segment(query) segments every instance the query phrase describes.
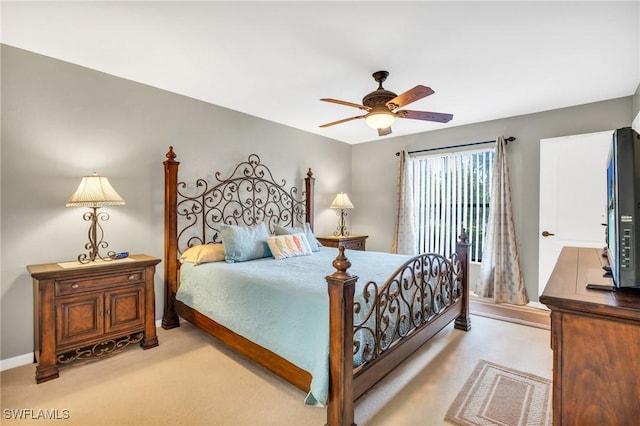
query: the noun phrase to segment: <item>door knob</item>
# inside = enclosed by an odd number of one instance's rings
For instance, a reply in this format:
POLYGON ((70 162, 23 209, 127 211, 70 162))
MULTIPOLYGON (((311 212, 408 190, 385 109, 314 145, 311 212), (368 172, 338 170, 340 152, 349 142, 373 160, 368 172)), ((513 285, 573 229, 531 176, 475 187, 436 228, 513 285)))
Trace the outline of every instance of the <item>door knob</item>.
POLYGON ((552 233, 551 233, 547 231, 543 231, 541 235, 544 237, 553 236, 556 234, 552 233))

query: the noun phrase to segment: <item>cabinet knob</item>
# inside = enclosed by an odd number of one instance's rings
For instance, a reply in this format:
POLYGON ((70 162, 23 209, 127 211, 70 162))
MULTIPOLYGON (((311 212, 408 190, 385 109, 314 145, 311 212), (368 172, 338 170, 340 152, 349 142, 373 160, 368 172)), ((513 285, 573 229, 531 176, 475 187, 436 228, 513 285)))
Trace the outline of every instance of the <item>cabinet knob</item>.
POLYGON ((128 277, 129 280, 134 280, 135 278, 135 274, 134 276, 133 274, 128 277))
POLYGON ((71 286, 72 289, 76 289, 79 288, 79 284, 75 283, 71 286))

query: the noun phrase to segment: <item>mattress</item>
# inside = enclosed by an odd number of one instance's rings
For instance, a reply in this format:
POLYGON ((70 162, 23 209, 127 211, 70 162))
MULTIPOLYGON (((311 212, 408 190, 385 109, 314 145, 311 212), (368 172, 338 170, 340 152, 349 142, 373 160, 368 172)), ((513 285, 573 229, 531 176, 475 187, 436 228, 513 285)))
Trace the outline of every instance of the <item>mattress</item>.
MULTIPOLYGON (((197 265, 185 262, 180 268, 180 286, 175 298, 240 335, 270 350, 311 374, 312 378, 310 391, 305 400, 306 404, 323 405, 327 402, 329 378, 329 302, 326 277, 336 271, 331 264, 338 254, 337 248, 324 247, 310 255, 277 260, 271 257, 236 263, 216 262, 197 265)), ((356 287, 355 300, 365 305, 362 294, 367 283, 373 281, 381 285, 409 256, 375 252, 346 250, 346 255, 353 264, 348 272, 359 277, 356 287)), ((354 357, 354 366, 361 362, 362 348, 354 357)))

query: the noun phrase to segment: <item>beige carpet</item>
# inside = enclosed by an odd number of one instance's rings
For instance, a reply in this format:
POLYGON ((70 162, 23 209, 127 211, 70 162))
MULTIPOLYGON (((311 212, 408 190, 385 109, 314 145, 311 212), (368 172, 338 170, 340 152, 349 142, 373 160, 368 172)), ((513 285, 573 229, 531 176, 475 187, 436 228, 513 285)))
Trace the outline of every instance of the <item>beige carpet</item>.
POLYGON ((448 411, 445 420, 457 425, 468 426, 487 425, 516 426, 551 425, 551 380, 481 360, 465 384, 448 411))
POLYGON ((180 328, 172 330, 157 329, 160 346, 143 351, 137 344, 110 358, 62 368, 58 379, 38 384, 33 379, 34 365, 26 366, 2 372, 2 426, 9 425, 117 426, 258 425, 322 425, 326 417, 325 410, 305 405, 303 401, 305 394, 262 368, 235 354, 206 334, 185 322, 180 328), (65 409, 69 418, 48 421, 37 417, 42 410, 57 410, 63 418, 65 409), (5 409, 29 409, 23 415, 23 419, 5 417, 5 409))
MULTIPOLYGON (((35 365, 31 364, 3 371, 0 376, 0 425, 119 426, 127 425, 144 426, 246 426, 269 425, 286 426, 323 425, 326 420, 326 410, 305 405, 303 392, 227 349, 212 338, 184 322, 181 328, 170 330, 158 329, 159 347, 143 351, 136 345, 111 358, 96 362, 63 368, 58 379, 40 384, 34 382, 35 365), (36 414, 42 409, 62 417, 66 411, 70 418, 56 420, 7 418, 5 410, 36 414)), ((552 353, 549 347, 549 331, 481 317, 472 316, 472 331, 466 332, 448 326, 409 359, 356 402, 355 418, 358 426, 442 426, 447 409, 479 361, 483 359, 548 377, 552 374, 552 353)))

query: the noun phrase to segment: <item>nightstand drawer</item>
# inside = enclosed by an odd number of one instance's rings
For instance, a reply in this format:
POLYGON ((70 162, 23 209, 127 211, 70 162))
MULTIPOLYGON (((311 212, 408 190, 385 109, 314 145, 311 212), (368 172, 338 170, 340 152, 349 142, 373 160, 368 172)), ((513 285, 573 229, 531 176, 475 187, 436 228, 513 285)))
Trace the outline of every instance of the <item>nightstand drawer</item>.
POLYGON ((99 275, 78 279, 55 281, 55 295, 58 296, 73 294, 80 292, 98 289, 102 289, 123 284, 130 284, 144 281, 144 270, 139 270, 124 273, 109 275, 99 275))
POLYGON ((356 239, 352 240, 349 240, 340 242, 338 245, 343 246, 347 249, 358 250, 365 250, 365 241, 362 239, 356 239))
POLYGON ((319 242, 324 246, 329 247, 334 247, 336 248, 341 246, 351 250, 359 250, 363 251, 366 250, 366 239, 369 237, 365 235, 351 235, 347 236, 338 236, 316 237, 319 242))

